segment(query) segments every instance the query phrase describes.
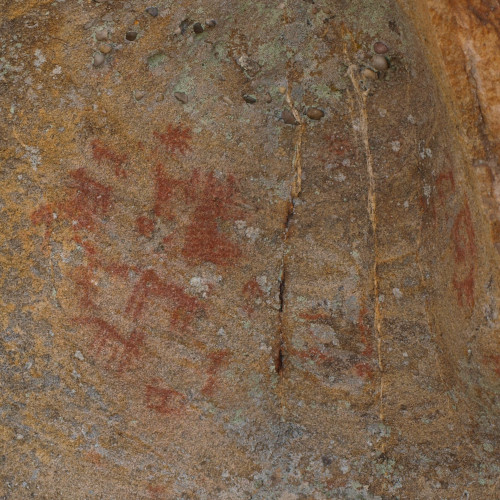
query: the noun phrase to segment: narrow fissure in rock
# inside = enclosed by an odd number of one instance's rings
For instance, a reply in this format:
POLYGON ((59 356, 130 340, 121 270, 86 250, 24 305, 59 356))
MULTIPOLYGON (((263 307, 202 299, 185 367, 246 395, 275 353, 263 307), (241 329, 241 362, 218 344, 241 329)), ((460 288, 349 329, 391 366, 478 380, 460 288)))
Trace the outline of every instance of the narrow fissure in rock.
POLYGON ((286 285, 287 272, 286 263, 286 258, 288 235, 290 224, 294 214, 295 207, 293 198, 291 199, 284 226, 283 241, 283 247, 281 273, 279 283, 279 333, 277 353, 275 359, 275 372, 281 375, 284 369, 284 364, 286 349, 286 342, 283 323, 283 319, 286 285))

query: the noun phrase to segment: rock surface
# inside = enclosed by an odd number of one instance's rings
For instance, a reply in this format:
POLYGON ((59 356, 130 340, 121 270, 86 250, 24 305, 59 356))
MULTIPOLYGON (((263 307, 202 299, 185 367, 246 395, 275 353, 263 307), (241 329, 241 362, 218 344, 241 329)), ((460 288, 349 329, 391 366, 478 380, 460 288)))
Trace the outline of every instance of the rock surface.
POLYGON ((345 498, 494 498, 498 497, 498 399, 500 363, 498 344, 498 152, 499 100, 493 67, 498 57, 498 7, 487 2, 387 1, 333 0, 157 2, 158 16, 149 15, 145 1, 0 1, 2 53, 0 59, 0 213, 1 441, 0 498, 304 499, 345 498), (384 43, 387 68, 372 68, 375 43, 384 43), (99 40, 113 48, 95 65, 99 40), (324 113, 320 120, 307 118, 311 107, 324 113))

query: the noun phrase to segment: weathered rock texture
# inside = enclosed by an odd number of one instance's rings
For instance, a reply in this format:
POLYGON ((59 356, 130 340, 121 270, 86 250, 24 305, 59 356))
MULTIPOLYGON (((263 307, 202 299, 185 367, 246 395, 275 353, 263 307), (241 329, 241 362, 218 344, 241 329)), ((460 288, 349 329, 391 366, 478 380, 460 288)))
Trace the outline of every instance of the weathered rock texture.
POLYGON ((498 4, 492 1, 387 0, 187 1, 5 1, 1 1, 1 32, 0 302, 1 306, 1 498, 153 499, 498 498, 498 397, 500 366, 498 343, 498 162, 500 121, 498 87, 498 4), (389 69, 376 73, 372 47, 377 40, 386 43, 389 69), (146 7, 159 7, 156 18, 146 7), (198 21, 205 31, 194 33, 198 21))

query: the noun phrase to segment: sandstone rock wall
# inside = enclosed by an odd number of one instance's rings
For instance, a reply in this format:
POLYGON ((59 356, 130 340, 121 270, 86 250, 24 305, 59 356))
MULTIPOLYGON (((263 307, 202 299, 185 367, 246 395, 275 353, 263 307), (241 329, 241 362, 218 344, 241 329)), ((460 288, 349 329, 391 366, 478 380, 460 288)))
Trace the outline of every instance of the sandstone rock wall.
POLYGON ((498 56, 498 5, 484 2, 301 0, 250 2, 242 0, 134 1, 1 1, 0 217, 1 437, 1 498, 215 498, 232 499, 415 498, 495 498, 498 494, 498 192, 498 91, 494 66, 498 56))

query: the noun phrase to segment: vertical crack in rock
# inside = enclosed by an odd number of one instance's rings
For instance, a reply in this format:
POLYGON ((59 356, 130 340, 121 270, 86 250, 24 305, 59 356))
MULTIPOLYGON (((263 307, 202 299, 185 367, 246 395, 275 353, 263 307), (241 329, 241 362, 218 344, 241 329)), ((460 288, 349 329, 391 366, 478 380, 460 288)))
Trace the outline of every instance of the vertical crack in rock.
MULTIPOLYGON (((356 104, 357 102, 359 121, 359 129, 365 152, 367 172, 369 184, 368 187, 368 213, 372 228, 373 236, 374 255, 372 272, 373 278, 374 308, 374 324, 377 343, 377 348, 378 362, 380 374, 379 403, 379 417, 382 423, 384 422, 383 387, 382 337, 381 324, 381 315, 379 298, 378 265, 377 229, 376 208, 376 190, 374 173, 373 168, 373 158, 370 151, 368 128, 368 118, 366 108, 366 102, 368 91, 363 91, 360 87, 356 75, 358 68, 354 63, 348 66, 348 73, 353 85, 356 104)), ((383 442, 382 447, 384 452, 385 451, 383 442)))
POLYGON ((287 264, 286 259, 288 248, 288 242, 290 225, 295 213, 295 204, 301 193, 302 157, 302 140, 305 129, 305 125, 299 113, 294 106, 291 96, 291 91, 289 86, 286 95, 286 100, 298 124, 294 140, 294 152, 292 162, 292 167, 294 178, 290 193, 290 199, 284 224, 283 235, 283 246, 279 284, 279 322, 278 335, 275 359, 275 371, 282 377, 284 372, 287 352, 287 340, 284 323, 285 305, 285 300, 287 273, 287 264))
POLYGON ((279 286, 279 321, 278 336, 275 361, 275 370, 279 375, 283 375, 285 353, 286 349, 286 343, 284 327, 284 318, 286 282, 287 274, 286 261, 286 257, 288 242, 289 227, 295 211, 295 199, 291 196, 284 225, 283 240, 283 249, 281 259, 279 286))

